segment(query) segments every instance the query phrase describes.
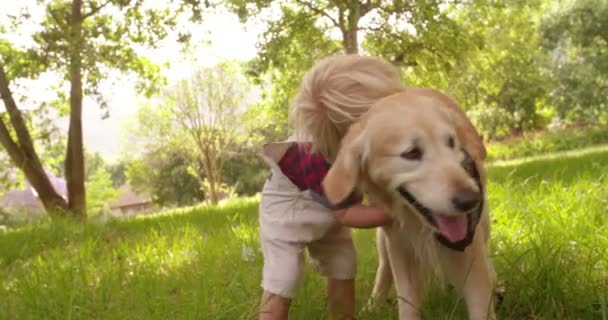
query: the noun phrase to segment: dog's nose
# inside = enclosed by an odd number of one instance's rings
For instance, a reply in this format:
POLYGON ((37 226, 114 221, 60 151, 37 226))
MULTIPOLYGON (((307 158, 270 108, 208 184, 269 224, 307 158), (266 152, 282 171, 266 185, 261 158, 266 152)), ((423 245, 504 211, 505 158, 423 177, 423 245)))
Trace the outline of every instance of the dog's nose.
POLYGON ((481 197, 481 193, 472 189, 467 188, 459 191, 456 194, 452 199, 452 202, 455 208, 466 213, 474 208, 480 203, 481 197))

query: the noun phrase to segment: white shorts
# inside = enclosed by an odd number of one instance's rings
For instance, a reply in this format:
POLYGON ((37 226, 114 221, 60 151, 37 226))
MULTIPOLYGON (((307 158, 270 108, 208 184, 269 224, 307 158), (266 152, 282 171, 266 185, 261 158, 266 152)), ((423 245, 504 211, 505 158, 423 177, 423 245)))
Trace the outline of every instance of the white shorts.
POLYGON ((292 298, 300 283, 304 270, 304 248, 307 248, 314 269, 326 277, 333 279, 354 279, 356 272, 356 252, 351 238, 349 229, 342 227, 334 232, 330 232, 323 238, 310 243, 292 242, 273 239, 262 239, 262 248, 264 256, 264 261, 262 281, 262 288, 266 291, 287 298, 292 298))
POLYGON ((262 283, 262 288, 271 293, 287 298, 293 298, 295 292, 299 285, 304 269, 304 248, 307 248, 315 270, 328 278, 339 279, 354 279, 356 272, 356 253, 349 228, 341 226, 335 219, 332 211, 313 200, 308 192, 302 192, 285 177, 277 168, 273 168, 271 177, 265 184, 260 205, 260 236, 264 260, 262 283))

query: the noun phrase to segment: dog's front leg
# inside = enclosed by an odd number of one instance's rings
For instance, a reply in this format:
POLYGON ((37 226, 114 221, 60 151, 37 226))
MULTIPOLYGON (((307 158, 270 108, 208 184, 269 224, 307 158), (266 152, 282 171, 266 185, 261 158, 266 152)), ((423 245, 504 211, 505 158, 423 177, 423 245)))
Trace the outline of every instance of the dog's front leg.
POLYGON ((458 252, 444 247, 440 249, 442 267, 448 279, 453 285, 461 290, 465 300, 469 314, 469 318, 473 320, 482 320, 495 319, 493 299, 494 281, 493 270, 483 240, 477 233, 470 247, 463 252, 458 252))
POLYGON ((408 245, 407 241, 401 239, 399 230, 397 226, 391 226, 384 229, 387 236, 388 255, 395 285, 398 300, 399 320, 413 320, 421 318, 420 309, 420 284, 417 265, 412 252, 408 245))
POLYGON ((388 292, 393 282, 391 277, 393 277, 390 265, 390 260, 388 252, 388 242, 386 234, 382 228, 378 228, 376 235, 376 240, 378 255, 378 263, 379 263, 376 275, 374 286, 369 304, 372 305, 380 303, 387 299, 388 292))

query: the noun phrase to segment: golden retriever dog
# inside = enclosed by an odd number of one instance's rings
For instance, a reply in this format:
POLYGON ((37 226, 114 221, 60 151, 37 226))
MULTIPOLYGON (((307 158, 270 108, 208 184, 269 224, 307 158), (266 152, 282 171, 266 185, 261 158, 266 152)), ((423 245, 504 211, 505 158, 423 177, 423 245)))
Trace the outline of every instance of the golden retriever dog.
POLYGON ((435 90, 422 88, 408 88, 379 100, 349 128, 334 162, 323 183, 329 201, 337 203, 347 198, 356 189, 366 193, 371 202, 384 207, 391 215, 394 221, 390 226, 379 228, 377 234, 379 264, 372 299, 384 299, 393 279, 398 298, 399 319, 421 319, 420 306, 424 288, 431 276, 442 273, 448 282, 460 290, 466 303, 470 319, 491 319, 495 318, 493 305, 494 273, 488 253, 489 221, 486 197, 486 175, 483 163, 485 150, 478 135, 462 111, 452 99, 435 90))

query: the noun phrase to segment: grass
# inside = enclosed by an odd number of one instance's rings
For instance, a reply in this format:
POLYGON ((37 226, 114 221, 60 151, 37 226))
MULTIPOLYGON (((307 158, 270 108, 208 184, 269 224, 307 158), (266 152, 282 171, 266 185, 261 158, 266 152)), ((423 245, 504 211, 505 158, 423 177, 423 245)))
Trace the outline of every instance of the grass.
MULTIPOLYGON (((0 319, 255 319, 259 297, 259 287, 262 259, 259 249, 257 227, 257 198, 239 200, 221 207, 188 208, 153 217, 111 222, 101 225, 92 223, 80 224, 68 221, 44 222, 0 233, 0 319)), ((504 294, 504 301, 498 310, 500 319, 608 319, 608 149, 595 149, 556 157, 497 164, 490 168, 489 194, 493 220, 492 255, 504 294)), ((357 286, 358 319, 396 319, 396 307, 389 305, 372 310, 362 308, 371 291, 377 262, 373 230, 359 230, 354 233, 359 259, 357 286)), ((309 269, 292 307, 292 319, 325 319, 326 315, 322 279, 309 269)), ((423 313, 425 319, 466 319, 466 309, 455 293, 436 287, 429 292, 423 313)))
POLYGON ((513 138, 503 141, 492 142, 487 145, 488 153, 488 160, 492 161, 534 156, 544 154, 608 144, 608 127, 603 126, 601 127, 591 127, 573 128, 550 131, 544 131, 533 134, 529 134, 519 137, 513 138))

